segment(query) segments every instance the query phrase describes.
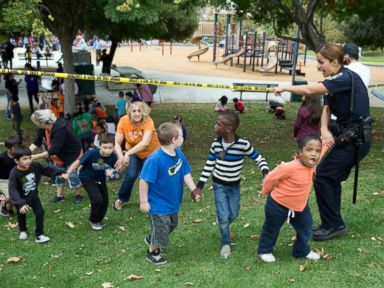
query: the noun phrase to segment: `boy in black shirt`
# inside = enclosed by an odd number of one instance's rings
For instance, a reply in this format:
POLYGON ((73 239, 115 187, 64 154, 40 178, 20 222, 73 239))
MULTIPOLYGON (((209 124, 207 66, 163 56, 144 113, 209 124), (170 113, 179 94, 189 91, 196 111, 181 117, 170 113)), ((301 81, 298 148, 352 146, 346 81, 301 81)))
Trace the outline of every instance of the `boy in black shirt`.
POLYGON ((117 161, 117 157, 114 153, 114 135, 105 133, 100 135, 99 139, 100 147, 101 148, 87 151, 80 159, 75 161, 68 169, 66 175, 70 175, 75 169, 81 165, 81 168, 79 173, 79 177, 85 190, 86 190, 89 196, 91 204, 91 211, 89 219, 90 224, 93 230, 102 230, 102 221, 107 211, 109 201, 108 196, 108 192, 106 184, 106 176, 113 178, 113 173, 117 173, 113 168, 117 161))
POLYGON ((38 195, 38 188, 40 181, 42 175, 49 177, 53 177, 62 174, 64 170, 48 165, 42 165, 37 162, 32 162, 32 151, 27 147, 21 145, 13 148, 13 153, 14 159, 17 165, 10 173, 9 180, 9 192, 12 203, 17 207, 17 215, 20 234, 18 239, 23 240, 27 239, 26 214, 31 208, 36 216, 35 243, 43 243, 47 242, 51 239, 43 234, 44 218, 44 211, 38 195))
POLYGON ((20 139, 16 136, 9 136, 4 143, 5 148, 6 146, 6 151, 0 153, 0 198, 1 200, 0 215, 7 217, 13 214, 13 207, 9 197, 8 188, 8 181, 10 173, 13 168, 16 164, 13 158, 12 149, 14 146, 20 144, 20 139))

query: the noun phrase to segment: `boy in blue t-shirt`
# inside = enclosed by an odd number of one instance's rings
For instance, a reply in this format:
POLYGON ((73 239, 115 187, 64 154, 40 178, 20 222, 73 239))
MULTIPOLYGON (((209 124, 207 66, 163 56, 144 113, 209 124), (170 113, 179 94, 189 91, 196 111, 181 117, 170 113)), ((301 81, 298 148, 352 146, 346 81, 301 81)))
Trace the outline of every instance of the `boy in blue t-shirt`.
POLYGON ((126 114, 126 107, 127 101, 128 100, 124 99, 124 93, 125 92, 121 91, 119 93, 119 98, 116 103, 115 106, 115 107, 117 114, 117 121, 123 116, 126 114))
POLYGON ((161 147, 148 156, 144 164, 140 177, 139 192, 140 190, 140 210, 149 214, 151 233, 144 239, 149 248, 146 256, 146 260, 153 264, 158 265, 167 263, 167 261, 161 254, 161 249, 167 246, 169 235, 176 227, 178 223, 178 213, 182 200, 184 182, 192 193, 196 190, 196 186, 191 175, 191 168, 180 148, 183 144, 182 131, 176 124, 168 122, 160 125, 157 131, 161 147))
POLYGON ((106 134, 101 134, 99 138, 100 147, 101 148, 87 151, 80 159, 75 161, 68 169, 68 175, 78 167, 81 166, 79 177, 85 190, 88 194, 91 204, 91 211, 89 219, 90 224, 93 230, 102 230, 102 221, 107 211, 109 201, 108 196, 108 192, 106 184, 106 176, 113 177, 112 173, 116 172, 113 168, 117 161, 117 157, 114 153, 114 136, 111 134, 104 133, 106 134))

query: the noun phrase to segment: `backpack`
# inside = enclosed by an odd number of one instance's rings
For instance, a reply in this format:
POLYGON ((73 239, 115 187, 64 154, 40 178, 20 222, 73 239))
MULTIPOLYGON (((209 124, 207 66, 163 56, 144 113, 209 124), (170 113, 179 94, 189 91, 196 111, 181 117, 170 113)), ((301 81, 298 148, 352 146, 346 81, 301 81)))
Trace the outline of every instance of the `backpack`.
POLYGON ((157 90, 157 85, 152 84, 148 84, 148 86, 153 96, 156 92, 157 90))

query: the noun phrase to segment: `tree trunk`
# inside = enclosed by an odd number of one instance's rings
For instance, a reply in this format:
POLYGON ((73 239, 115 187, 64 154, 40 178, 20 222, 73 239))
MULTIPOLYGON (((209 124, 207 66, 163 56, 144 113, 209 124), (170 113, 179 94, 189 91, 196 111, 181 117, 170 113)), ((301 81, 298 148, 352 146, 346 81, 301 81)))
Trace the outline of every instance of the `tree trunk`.
POLYGON ((325 37, 314 28, 314 24, 312 23, 305 23, 301 25, 300 24, 300 29, 303 40, 303 42, 307 45, 310 50, 317 51, 325 44, 325 37))
MULTIPOLYGON (((64 62, 63 68, 65 73, 69 73, 71 74, 75 73, 73 62, 72 45, 74 38, 75 33, 74 33, 67 28, 63 27, 60 39, 62 50, 64 62)), ((64 107, 65 113, 73 114, 75 107, 74 83, 74 79, 65 79, 65 87, 66 95, 64 95, 64 107)))
POLYGON ((111 60, 112 62, 114 57, 119 41, 118 39, 112 38, 111 40, 112 44, 111 42, 111 47, 109 53, 109 55, 111 56, 111 60))

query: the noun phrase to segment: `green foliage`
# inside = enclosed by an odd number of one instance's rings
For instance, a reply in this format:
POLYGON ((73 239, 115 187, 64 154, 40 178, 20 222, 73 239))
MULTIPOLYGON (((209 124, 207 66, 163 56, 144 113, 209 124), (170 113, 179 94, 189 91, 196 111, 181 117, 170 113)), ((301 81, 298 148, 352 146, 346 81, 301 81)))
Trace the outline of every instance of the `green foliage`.
MULTIPOLYGON (((241 182, 241 204, 240 215, 232 225, 236 244, 233 248, 233 254, 225 261, 219 257, 220 243, 212 192, 207 184, 204 190, 205 197, 200 203, 192 203, 186 190, 180 212, 179 225, 171 235, 169 246, 165 251, 169 264, 154 267, 143 259, 147 248, 143 241, 149 230, 148 217, 139 211, 137 185, 133 190, 132 201, 122 211, 116 212, 109 208, 103 229, 98 232, 91 230, 88 223, 89 202, 83 189, 82 193, 86 197, 80 205, 72 204, 73 192, 65 191, 65 201, 57 204, 49 203, 56 190, 47 183, 48 179, 43 177, 39 190, 45 212, 45 233, 52 239, 46 246, 33 243, 34 216, 30 211, 27 216, 29 235, 28 241, 19 241, 17 228, 7 229, 8 222, 16 223, 15 217, 8 219, 0 217, 0 233, 3 244, 0 254, 0 271, 1 287, 21 288, 26 287, 101 287, 103 282, 110 282, 116 287, 189 287, 188 282, 193 283, 193 287, 304 287, 382 287, 384 253, 383 248, 384 228, 382 224, 384 185, 382 174, 384 155, 381 151, 384 132, 383 109, 372 109, 372 114, 377 120, 373 122, 374 140, 370 154, 361 164, 358 200, 356 205, 351 205, 352 175, 343 185, 342 210, 348 229, 348 235, 329 241, 310 243, 313 249, 323 249, 333 259, 315 262, 292 258, 292 237, 296 234, 290 225, 283 226, 274 250, 278 262, 268 265, 258 260, 256 254, 257 241, 251 235, 259 235, 264 219, 264 198, 257 197, 261 182, 261 175, 255 163, 246 159, 243 174, 246 179, 241 182), (10 256, 21 256, 23 260, 15 265, 6 263, 10 256), (143 276, 143 280, 131 281, 126 279, 131 274, 143 276), (192 221, 198 217, 204 221, 197 224, 192 221), (69 221, 76 226, 72 229, 66 225, 69 221), (300 272, 300 266, 304 266, 304 271, 300 272), (243 228, 248 222, 250 227, 243 228)), ((289 161, 297 149, 292 134, 292 129, 299 104, 287 104, 287 121, 276 120, 265 111, 265 104, 248 103, 246 112, 240 115, 239 135, 247 137, 267 160, 271 169, 282 161, 289 161)), ((197 180, 206 159, 211 141, 214 137, 213 126, 217 115, 214 111, 214 104, 168 104, 153 104, 151 115, 157 126, 164 121, 169 121, 176 114, 182 116, 188 131, 187 143, 183 150, 190 162, 195 180, 197 180)), ((35 136, 33 124, 28 120, 29 111, 24 110, 23 129, 27 131, 28 142, 35 136)), ((3 120, 0 124, 0 141, 12 132, 11 123, 3 120)), ((115 199, 120 182, 111 180, 108 184, 110 203, 115 199)), ((320 222, 315 198, 312 193, 309 201, 315 225, 320 222)))
POLYGON ((35 1, 23 0, 25 1, 4 1, 0 16, 0 31, 9 36, 18 36, 31 33, 32 27, 32 23, 35 16, 34 5, 33 7, 35 1))

